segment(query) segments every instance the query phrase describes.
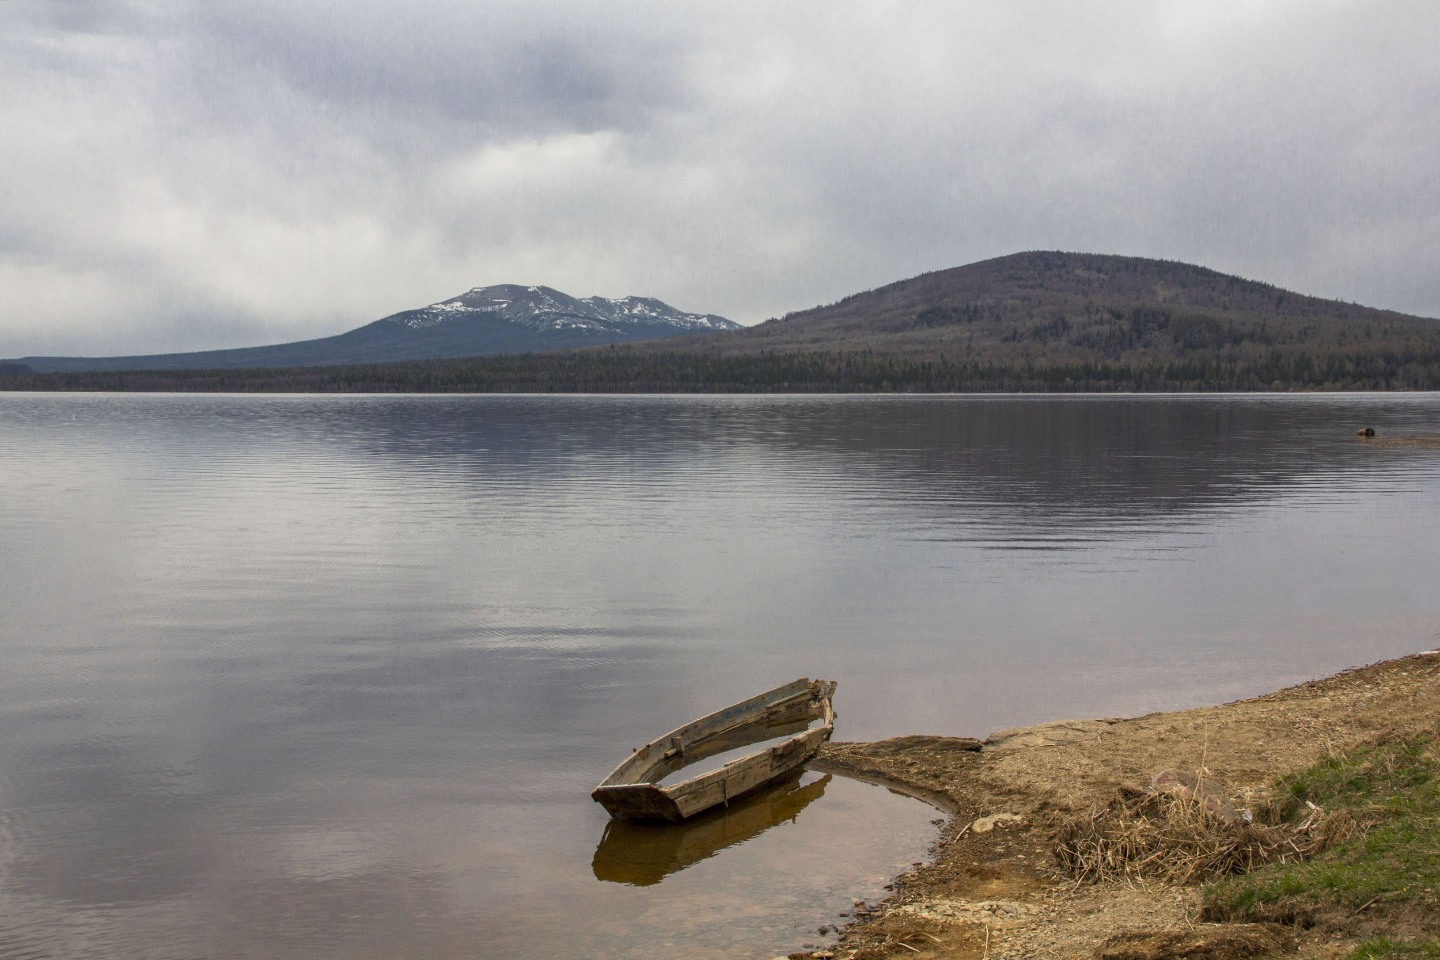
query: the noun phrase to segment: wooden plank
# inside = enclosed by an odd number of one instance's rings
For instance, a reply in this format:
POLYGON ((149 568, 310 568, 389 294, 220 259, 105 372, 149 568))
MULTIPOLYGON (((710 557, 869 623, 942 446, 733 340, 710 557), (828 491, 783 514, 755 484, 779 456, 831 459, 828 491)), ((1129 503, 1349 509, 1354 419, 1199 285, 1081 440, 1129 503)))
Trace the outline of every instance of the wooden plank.
POLYGON ((836 682, 801 679, 701 718, 639 748, 591 793, 613 816, 629 819, 678 820, 727 802, 785 776, 812 757, 833 732, 833 698, 836 682), (767 740, 793 730, 797 734, 777 745, 730 762, 721 768, 668 787, 658 787, 658 780, 692 763, 747 744, 767 740), (801 733, 816 717, 824 720, 820 727, 801 733))
POLYGON ((765 708, 780 705, 793 699, 802 702, 811 696, 811 682, 805 677, 690 722, 639 748, 604 780, 601 784, 620 784, 658 781, 685 764, 674 766, 657 774, 664 762, 663 755, 670 741, 677 739, 682 743, 688 743, 707 736, 715 736, 729 729, 742 726, 765 708))
POLYGON ((786 774, 803 763, 817 752, 821 743, 829 737, 832 727, 821 727, 762 752, 737 760, 717 770, 669 788, 662 788, 674 801, 683 816, 687 816, 742 795, 786 774))

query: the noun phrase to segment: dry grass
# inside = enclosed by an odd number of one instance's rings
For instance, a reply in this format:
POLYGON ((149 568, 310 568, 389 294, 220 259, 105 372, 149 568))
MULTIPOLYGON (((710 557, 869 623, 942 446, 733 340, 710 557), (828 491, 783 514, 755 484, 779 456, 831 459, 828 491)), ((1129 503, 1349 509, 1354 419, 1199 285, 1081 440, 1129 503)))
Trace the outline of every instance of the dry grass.
POLYGON ((1056 855, 1065 871, 1079 882, 1157 880, 1165 884, 1184 885, 1247 871, 1261 865, 1304 860, 1356 833, 1356 820, 1345 812, 1329 814, 1317 807, 1306 808, 1297 823, 1260 822, 1274 817, 1274 812, 1264 808, 1257 820, 1228 819, 1210 811, 1202 801, 1180 796, 1132 792, 1064 826, 1057 837, 1056 855))

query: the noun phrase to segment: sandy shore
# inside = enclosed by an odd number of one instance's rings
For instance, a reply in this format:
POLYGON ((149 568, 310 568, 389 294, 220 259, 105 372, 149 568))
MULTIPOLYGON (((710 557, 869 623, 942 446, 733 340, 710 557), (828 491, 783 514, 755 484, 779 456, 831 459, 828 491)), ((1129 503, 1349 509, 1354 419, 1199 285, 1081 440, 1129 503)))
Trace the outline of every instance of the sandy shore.
POLYGON ((983 742, 921 735, 871 743, 830 743, 816 760, 819 767, 893 785, 952 811, 931 861, 895 879, 892 896, 881 904, 857 906, 854 920, 835 949, 814 954, 859 960, 881 957, 987 958, 1214 957, 1286 954, 1304 957, 1340 957, 1369 931, 1363 917, 1353 924, 1292 931, 1197 922, 1198 890, 1155 883, 1078 885, 1061 874, 1054 856, 1054 834, 1063 823, 1113 800, 1122 788, 1142 788, 1159 769, 1207 770, 1241 807, 1265 798, 1275 779, 1322 757, 1385 736, 1437 731, 1440 713, 1440 655, 1429 653, 1359 668, 1263 696, 1218 706, 1125 719, 1066 721, 993 734, 983 742))

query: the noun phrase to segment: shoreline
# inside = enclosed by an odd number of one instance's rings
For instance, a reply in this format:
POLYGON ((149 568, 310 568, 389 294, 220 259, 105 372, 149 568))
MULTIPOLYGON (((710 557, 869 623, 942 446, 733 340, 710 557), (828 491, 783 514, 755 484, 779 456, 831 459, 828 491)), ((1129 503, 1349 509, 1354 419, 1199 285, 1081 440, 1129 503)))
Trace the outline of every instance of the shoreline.
POLYGON ((1143 789, 1160 769, 1200 770, 1220 783, 1240 808, 1266 801, 1276 780, 1321 758, 1379 740, 1435 732, 1440 718, 1440 650, 1354 668, 1257 697, 1213 706, 1127 718, 1058 721, 993 733, 983 741, 940 736, 909 736, 867 743, 830 742, 822 748, 813 768, 865 779, 929 802, 948 815, 928 860, 892 879, 889 897, 876 905, 858 904, 837 945, 788 956, 864 960, 886 957, 1014 958, 1267 956, 1340 957, 1373 931, 1366 920, 1338 927, 1288 931, 1248 929, 1274 925, 1198 923, 1199 887, 1146 883, 1080 884, 1062 873, 1054 857, 1054 834, 1065 823, 1111 802, 1118 795, 1143 789), (1157 945, 1154 951, 1105 952, 1116 940, 1157 945))

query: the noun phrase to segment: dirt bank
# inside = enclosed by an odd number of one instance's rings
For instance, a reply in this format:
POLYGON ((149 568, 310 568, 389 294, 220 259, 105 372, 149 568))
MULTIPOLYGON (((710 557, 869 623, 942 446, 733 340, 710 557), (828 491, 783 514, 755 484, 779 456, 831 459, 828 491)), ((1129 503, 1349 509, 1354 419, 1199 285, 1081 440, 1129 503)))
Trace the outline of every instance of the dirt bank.
POLYGON ((1250 700, 1131 719, 1067 721, 993 734, 985 741, 919 736, 869 743, 828 743, 816 763, 822 768, 888 783, 953 810, 931 862, 895 879, 893 896, 877 906, 857 905, 854 922, 832 954, 836 957, 1079 958, 1245 957, 1285 954, 1303 957, 1337 957, 1350 949, 1358 932, 1196 922, 1198 890, 1150 883, 1079 885, 1061 875, 1054 856, 1054 834, 1063 824, 1113 800, 1119 790, 1141 788, 1161 769, 1207 770, 1242 808, 1264 800, 1276 777, 1379 737, 1435 731, 1440 713, 1440 655, 1430 653, 1363 667, 1250 700))

